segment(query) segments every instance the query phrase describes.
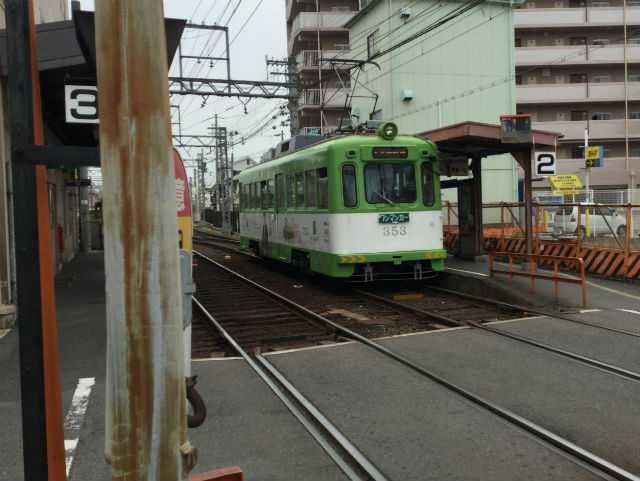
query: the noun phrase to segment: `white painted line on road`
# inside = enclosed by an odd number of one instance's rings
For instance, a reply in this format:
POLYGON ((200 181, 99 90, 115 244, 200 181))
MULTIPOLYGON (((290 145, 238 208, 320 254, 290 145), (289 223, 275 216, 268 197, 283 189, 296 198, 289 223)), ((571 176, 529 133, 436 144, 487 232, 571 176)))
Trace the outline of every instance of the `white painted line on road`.
POLYGON ((487 274, 476 272, 458 269, 447 267, 445 267, 445 270, 457 271, 460 272, 473 274, 485 277, 489 277, 489 275, 487 274))
MULTIPOLYGON (((618 290, 602 286, 594 282, 590 281, 585 281, 586 284, 605 291, 632 298, 640 300, 640 296, 618 291, 618 290)), ((580 278, 566 274, 561 274, 566 278, 580 280, 580 278)))
POLYGON ((0 329, 0 339, 2 339, 5 335, 9 333, 11 329, 0 329))
POLYGON ((95 383, 95 378, 80 378, 72 399, 72 403, 65 418, 64 425, 65 438, 70 438, 65 440, 66 473, 68 477, 72 465, 83 421, 85 416, 89 398, 91 393, 92 387, 95 383))
POLYGON ((640 315, 640 311, 625 309, 616 309, 616 310, 624 312, 633 313, 631 314, 636 314, 640 315))
POLYGON ((577 311, 582 314, 583 313, 601 312, 602 312, 602 309, 584 309, 577 311))

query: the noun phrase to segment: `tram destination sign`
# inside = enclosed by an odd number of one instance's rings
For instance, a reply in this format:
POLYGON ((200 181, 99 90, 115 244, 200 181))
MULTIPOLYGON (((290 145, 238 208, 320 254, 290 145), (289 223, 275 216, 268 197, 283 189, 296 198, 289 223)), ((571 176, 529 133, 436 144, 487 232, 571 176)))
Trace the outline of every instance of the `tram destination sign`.
POLYGON ((379 214, 378 221, 381 224, 389 224, 398 223, 409 222, 409 213, 389 213, 385 214, 379 214))

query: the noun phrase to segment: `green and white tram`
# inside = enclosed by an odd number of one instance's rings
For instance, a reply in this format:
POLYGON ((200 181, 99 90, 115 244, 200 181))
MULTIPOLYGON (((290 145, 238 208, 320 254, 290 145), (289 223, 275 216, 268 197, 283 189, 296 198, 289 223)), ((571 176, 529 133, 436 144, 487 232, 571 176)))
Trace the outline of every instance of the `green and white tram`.
POLYGON ((384 123, 378 130, 378 135, 354 135, 323 141, 248 169, 239 174, 241 246, 261 255, 297 265, 302 269, 342 278, 353 277, 369 280, 401 274, 421 279, 424 271, 443 271, 444 258, 437 147, 432 142, 410 136, 396 136, 397 128, 393 123, 384 123))

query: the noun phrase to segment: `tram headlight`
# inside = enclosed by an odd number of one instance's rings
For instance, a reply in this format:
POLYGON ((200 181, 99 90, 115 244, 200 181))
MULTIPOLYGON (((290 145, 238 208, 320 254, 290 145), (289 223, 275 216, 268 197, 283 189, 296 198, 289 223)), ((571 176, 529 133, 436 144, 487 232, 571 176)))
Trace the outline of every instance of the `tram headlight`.
POLYGON ((397 127, 394 123, 388 122, 381 125, 378 132, 380 136, 387 140, 392 140, 396 136, 398 131, 397 127))

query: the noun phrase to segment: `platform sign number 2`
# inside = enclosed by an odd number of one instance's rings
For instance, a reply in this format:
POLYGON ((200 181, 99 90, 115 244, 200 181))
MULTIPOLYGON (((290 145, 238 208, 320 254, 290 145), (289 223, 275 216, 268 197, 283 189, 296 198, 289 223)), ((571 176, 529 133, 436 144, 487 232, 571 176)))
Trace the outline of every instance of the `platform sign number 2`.
POLYGON ((556 175, 556 152, 535 152, 535 174, 539 176, 549 176, 556 175))

